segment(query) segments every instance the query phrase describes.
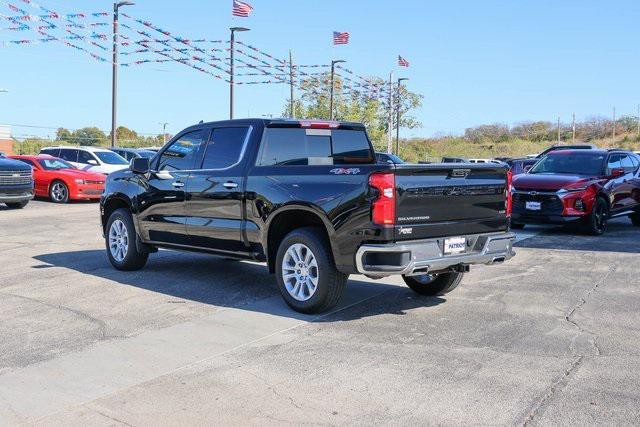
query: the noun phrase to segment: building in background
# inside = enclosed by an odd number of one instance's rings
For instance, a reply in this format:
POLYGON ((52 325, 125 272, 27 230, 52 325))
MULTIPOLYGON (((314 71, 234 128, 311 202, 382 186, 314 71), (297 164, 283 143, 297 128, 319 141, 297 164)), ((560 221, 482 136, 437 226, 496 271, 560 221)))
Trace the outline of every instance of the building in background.
POLYGON ((11 126, 7 125, 0 125, 0 152, 1 152, 7 155, 11 155, 14 154, 13 149, 13 140, 11 136, 11 126))

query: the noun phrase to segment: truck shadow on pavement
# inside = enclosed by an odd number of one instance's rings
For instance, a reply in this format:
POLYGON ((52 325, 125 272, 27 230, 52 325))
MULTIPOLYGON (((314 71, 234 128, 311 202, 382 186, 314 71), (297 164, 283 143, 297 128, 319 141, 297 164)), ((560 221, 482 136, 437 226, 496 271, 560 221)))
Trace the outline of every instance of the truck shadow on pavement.
POLYGON ((520 241, 515 244, 515 248, 550 249, 604 252, 635 253, 640 253, 640 227, 633 226, 629 220, 625 218, 618 218, 609 222, 605 233, 600 236, 594 236, 586 235, 583 231, 573 227, 556 227, 543 230, 542 234, 537 235, 520 241))
POLYGON ((287 306, 281 297, 274 276, 268 273, 266 265, 256 263, 231 260, 214 256, 168 251, 162 251, 151 255, 145 268, 139 271, 127 272, 116 270, 109 264, 104 250, 89 250, 38 255, 33 258, 44 263, 31 268, 38 269, 61 267, 106 280, 101 286, 126 285, 169 296, 165 303, 180 303, 186 300, 220 307, 254 311, 317 322, 349 321, 384 314, 404 315, 411 309, 435 306, 445 302, 445 298, 419 296, 404 286, 385 284, 383 280, 372 282, 350 279, 339 305, 330 312, 317 315, 306 315, 295 312, 287 306))

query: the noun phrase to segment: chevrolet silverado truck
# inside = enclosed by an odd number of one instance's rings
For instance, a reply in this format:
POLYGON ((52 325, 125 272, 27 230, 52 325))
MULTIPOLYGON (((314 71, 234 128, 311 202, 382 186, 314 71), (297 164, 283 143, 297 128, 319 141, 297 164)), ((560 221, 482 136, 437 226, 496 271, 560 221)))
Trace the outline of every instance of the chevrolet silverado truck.
POLYGON ((470 265, 500 263, 513 257, 514 235, 509 231, 511 173, 500 164, 399 164, 378 162, 364 126, 360 123, 272 119, 244 119, 197 124, 182 131, 164 146, 153 159, 133 158, 129 169, 109 174, 99 208, 108 259, 117 270, 136 270, 144 267, 149 255, 159 248, 204 252, 227 257, 265 262, 276 280, 285 302, 295 310, 307 313, 326 311, 338 303, 350 274, 361 274, 375 279, 399 274, 411 289, 422 295, 442 295, 456 288, 470 265))
POLYGON ((22 162, 1 156, 0 159, 0 203, 4 203, 9 209, 20 209, 26 206, 34 196, 34 185, 32 168, 22 162))

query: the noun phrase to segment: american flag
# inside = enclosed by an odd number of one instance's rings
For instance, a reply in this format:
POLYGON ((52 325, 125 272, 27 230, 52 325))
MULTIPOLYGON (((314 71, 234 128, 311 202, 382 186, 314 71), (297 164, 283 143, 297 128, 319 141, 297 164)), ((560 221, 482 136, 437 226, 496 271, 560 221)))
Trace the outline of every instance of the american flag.
POLYGON ((333 34, 333 44, 336 45, 343 44, 347 44, 349 41, 349 32, 340 32, 334 31, 333 34))
POLYGON ((402 67, 409 67, 409 62, 405 59, 399 55, 398 56, 398 65, 402 67))
POLYGON ((253 9, 253 7, 248 3, 237 0, 233 0, 233 13, 232 11, 233 16, 244 17, 249 17, 249 16, 253 9))

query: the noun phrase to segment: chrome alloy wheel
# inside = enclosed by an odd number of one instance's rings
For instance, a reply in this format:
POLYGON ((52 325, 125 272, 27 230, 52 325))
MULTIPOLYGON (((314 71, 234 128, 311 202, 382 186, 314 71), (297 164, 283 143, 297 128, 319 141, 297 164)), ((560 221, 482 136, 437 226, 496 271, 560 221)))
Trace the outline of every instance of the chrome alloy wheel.
POLYGON ((54 201, 59 202, 64 201, 67 196, 67 191, 68 191, 66 187, 63 183, 57 182, 53 184, 51 191, 51 195, 54 200, 54 201))
POLYGON ((116 219, 111 225, 109 232, 109 249, 112 256, 117 262, 122 262, 126 257, 128 250, 128 235, 126 227, 122 220, 116 219))
POLYGON ((291 297, 299 301, 307 301, 313 296, 317 288, 319 279, 319 274, 318 265, 315 257, 311 250, 304 244, 297 243, 290 246, 286 252, 282 262, 282 277, 286 288, 291 297))

